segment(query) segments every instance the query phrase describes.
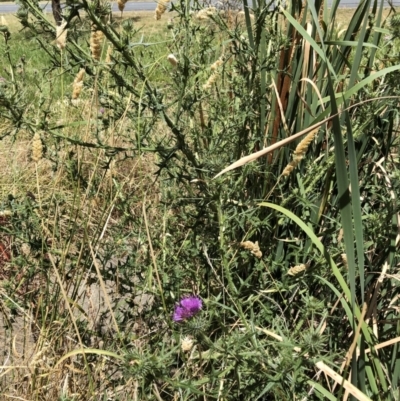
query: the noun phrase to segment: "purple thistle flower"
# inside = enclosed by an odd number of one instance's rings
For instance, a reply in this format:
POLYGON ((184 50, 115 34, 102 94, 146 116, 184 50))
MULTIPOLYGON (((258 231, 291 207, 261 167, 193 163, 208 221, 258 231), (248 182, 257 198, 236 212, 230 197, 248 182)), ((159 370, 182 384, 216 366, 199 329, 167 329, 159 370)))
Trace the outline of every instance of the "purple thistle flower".
POLYGON ((195 296, 190 296, 183 298, 175 308, 173 316, 174 322, 179 322, 190 318, 197 314, 202 308, 202 301, 199 297, 195 296))

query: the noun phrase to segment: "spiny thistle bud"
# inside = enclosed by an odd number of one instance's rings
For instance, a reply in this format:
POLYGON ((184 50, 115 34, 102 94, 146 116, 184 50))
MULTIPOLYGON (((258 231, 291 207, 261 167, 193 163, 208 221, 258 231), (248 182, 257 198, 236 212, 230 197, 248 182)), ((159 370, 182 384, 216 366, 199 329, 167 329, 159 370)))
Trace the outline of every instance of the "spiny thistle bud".
POLYGON ((125 7, 125 3, 126 4, 128 0, 118 0, 117 2, 119 10, 120 10, 122 13, 125 7))
POLYGON ((167 57, 167 59, 173 67, 176 67, 178 63, 178 61, 174 55, 173 54, 169 54, 167 57))
POLYGON ((79 97, 81 91, 83 86, 83 80, 85 73, 85 69, 81 68, 83 69, 80 69, 73 83, 73 88, 72 99, 75 100, 79 97))
POLYGON ((254 244, 252 241, 244 241, 246 242, 241 242, 240 245, 243 248, 250 251, 253 255, 259 259, 262 257, 262 253, 260 250, 259 245, 257 240, 254 244))
POLYGON ((102 31, 96 30, 92 30, 90 40, 90 47, 93 59, 98 60, 100 60, 101 54, 101 47, 102 43, 103 35, 102 31))
POLYGON ((165 0, 167 1, 159 1, 156 8, 155 13, 155 19, 160 21, 162 14, 164 14, 167 8, 167 6, 170 0, 165 0))
POLYGON ((32 159, 36 164, 43 156, 43 147, 42 143, 41 138, 38 132, 36 132, 33 138, 32 145, 32 159))
POLYGON ((67 30, 65 28, 67 24, 65 21, 62 25, 56 27, 56 44, 58 48, 62 51, 65 47, 66 46, 67 30))

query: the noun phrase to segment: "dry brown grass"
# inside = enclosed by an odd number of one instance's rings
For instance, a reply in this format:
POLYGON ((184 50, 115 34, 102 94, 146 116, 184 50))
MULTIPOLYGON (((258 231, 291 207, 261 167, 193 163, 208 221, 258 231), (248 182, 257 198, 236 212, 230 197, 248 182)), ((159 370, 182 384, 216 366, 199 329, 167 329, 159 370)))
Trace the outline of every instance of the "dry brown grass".
MULTIPOLYGON (((155 165, 153 155, 125 159, 133 154, 127 152, 121 157, 116 157, 107 172, 102 167, 108 159, 103 149, 90 150, 78 147, 66 141, 55 150, 51 135, 42 132, 41 139, 48 150, 36 164, 32 157, 32 133, 22 131, 15 142, 7 137, 0 142, 0 161, 2 168, 0 183, 1 199, 6 200, 11 196, 22 208, 28 197, 34 208, 33 217, 38 219, 46 251, 53 255, 60 273, 61 284, 72 301, 73 319, 69 314, 68 302, 59 293, 56 305, 48 300, 57 294, 58 283, 51 264, 43 271, 43 260, 49 260, 43 254, 31 253, 28 258, 30 268, 36 266, 33 280, 26 268, 13 264, 13 258, 18 258, 26 246, 16 235, 0 235, 0 245, 4 247, 0 267, 3 274, 0 278, 0 376, 1 399, 56 400, 62 396, 79 397, 74 399, 98 399, 110 385, 105 378, 113 361, 101 357, 91 371, 94 389, 90 389, 87 371, 81 357, 68 359, 55 368, 55 364, 63 355, 79 346, 75 340, 74 319, 78 319, 92 331, 100 329, 102 333, 115 333, 111 319, 100 322, 101 314, 108 310, 105 294, 95 273, 89 277, 81 268, 96 262, 87 250, 90 245, 86 238, 95 241, 100 235, 99 227, 104 229, 100 243, 106 246, 115 245, 114 227, 118 226, 122 215, 118 207, 121 198, 149 199, 156 207, 158 196, 158 186, 150 185, 154 180, 155 165), (76 162, 80 167, 82 177, 86 182, 85 186, 73 184, 68 167, 72 162, 76 162), (9 281, 20 282, 19 292, 10 297, 3 288, 9 281), (77 260, 72 279, 63 273, 71 269, 71 260, 77 260), (51 152, 57 152, 58 163, 56 167, 48 158, 51 152), (29 307, 22 305, 27 297, 32 300, 29 307), (47 298, 39 289, 48 286, 47 298), (50 318, 55 306, 57 318, 50 318), (70 240, 71 229, 75 233, 70 240), (82 255, 85 247, 87 256, 82 255), (118 181, 118 188, 113 184, 118 181)), ((54 105, 54 116, 64 121, 67 126, 62 133, 67 137, 73 137, 77 130, 67 124, 81 118, 89 122, 80 129, 81 138, 87 142, 95 142, 92 123, 96 110, 91 99, 86 97, 75 107, 63 102, 54 105)), ((118 134, 126 125, 125 116, 112 124, 103 141, 113 146, 129 147, 118 134)), ((113 264, 117 265, 126 258, 127 249, 132 253, 135 243, 120 243, 121 252, 115 252, 113 264)), ((101 348, 106 345, 100 335, 91 335, 90 339, 85 341, 85 347, 101 348)), ((121 303, 121 297, 115 282, 105 281, 106 292, 112 292, 121 303)), ((131 215, 141 217, 142 202, 132 202, 129 211, 131 215)), ((9 126, 4 123, 0 128, 0 135, 8 131, 9 126)), ((0 210, 8 216, 9 206, 3 206, 0 210)), ((12 211, 14 219, 19 217, 19 209, 12 211)), ((138 258, 143 249, 135 249, 135 254, 138 258)), ((94 252, 101 252, 103 248, 94 246, 94 252)), ((115 299, 111 297, 112 306, 116 308, 115 299)), ((5 216, 1 224, 8 224, 5 216)), ((149 211, 147 218, 155 217, 149 211)), ((126 227, 127 235, 131 227, 126 227)))

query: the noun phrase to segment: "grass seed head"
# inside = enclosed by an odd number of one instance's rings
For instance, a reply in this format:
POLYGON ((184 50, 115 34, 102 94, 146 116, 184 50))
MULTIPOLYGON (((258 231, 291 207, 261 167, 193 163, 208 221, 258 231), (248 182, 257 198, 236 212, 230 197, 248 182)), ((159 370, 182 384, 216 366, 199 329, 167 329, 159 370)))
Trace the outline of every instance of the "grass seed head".
POLYGON ((36 132, 33 138, 32 147, 32 159, 34 162, 38 162, 43 156, 43 148, 42 141, 38 132, 36 132))
POLYGON ((113 48, 112 44, 109 43, 107 50, 105 61, 108 65, 109 64, 112 62, 111 57, 113 49, 113 48))
POLYGON ((211 89, 212 85, 216 82, 220 74, 219 75, 219 70, 221 66, 222 66, 224 61, 224 57, 222 55, 220 58, 213 63, 210 67, 212 73, 205 84, 204 84, 202 89, 207 90, 211 89))
POLYGON ((254 244, 252 241, 244 241, 246 242, 241 242, 240 245, 243 248, 250 251, 253 255, 259 259, 262 257, 262 253, 260 250, 259 245, 257 240, 254 244))
POLYGON ((291 267, 288 271, 287 275, 294 276, 295 276, 306 270, 307 266, 305 264, 302 264, 298 265, 291 267))
POLYGON ((208 20, 211 17, 216 15, 217 14, 217 10, 216 7, 211 6, 201 9, 195 16, 195 18, 200 21, 204 20, 208 20))
POLYGON ((81 68, 76 76, 73 84, 73 88, 72 99, 74 100, 78 99, 79 96, 81 92, 83 85, 83 80, 85 73, 85 69, 81 68))
POLYGON ((294 169, 298 165, 305 155, 318 130, 319 129, 314 129, 298 144, 294 152, 294 156, 292 161, 286 166, 282 173, 282 176, 289 176, 294 169))
POLYGON ((102 31, 96 30, 92 30, 91 36, 90 39, 90 46, 91 52, 93 59, 98 60, 100 60, 101 55, 103 35, 102 31))
POLYGON ((169 0, 165 1, 162 1, 158 2, 157 6, 155 10, 155 19, 160 21, 162 14, 164 14, 167 8, 167 4, 169 3, 169 0))
POLYGON ((65 21, 64 23, 59 26, 56 27, 56 44, 58 48, 62 51, 65 47, 66 45, 67 31, 69 30, 65 29, 67 24, 65 21))
POLYGON ((126 4, 128 0, 118 0, 117 2, 119 11, 123 12, 124 8, 125 8, 125 4, 126 4))

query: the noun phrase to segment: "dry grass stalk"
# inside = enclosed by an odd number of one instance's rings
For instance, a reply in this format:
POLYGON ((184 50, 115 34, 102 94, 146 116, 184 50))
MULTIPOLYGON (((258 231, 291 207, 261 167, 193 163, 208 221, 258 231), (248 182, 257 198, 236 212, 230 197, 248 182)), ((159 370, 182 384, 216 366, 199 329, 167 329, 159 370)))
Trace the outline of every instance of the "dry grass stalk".
POLYGON ((96 30, 92 30, 90 40, 90 46, 91 52, 93 59, 98 60, 100 60, 102 47, 102 41, 104 36, 102 31, 96 30))
POLYGON ((299 264, 301 265, 298 265, 291 267, 288 271, 287 275, 294 276, 295 276, 302 272, 306 270, 307 266, 308 265, 303 264, 299 264))
POLYGON ((167 6, 169 2, 169 0, 165 1, 159 1, 155 10, 155 19, 160 21, 162 14, 164 14, 167 8, 167 6))
POLYGON ((75 100, 79 98, 83 85, 83 80, 85 73, 85 69, 81 68, 76 76, 73 84, 73 88, 72 99, 75 100))
POLYGON ((342 376, 338 374, 332 369, 323 362, 320 361, 315 364, 318 369, 319 369, 334 380, 337 384, 341 386, 356 398, 360 401, 371 401, 371 399, 363 393, 342 376))
POLYGON ((205 90, 209 90, 216 81, 219 76, 219 70, 221 66, 222 66, 224 61, 224 57, 222 55, 218 60, 213 63, 210 68, 212 72, 212 73, 205 84, 203 85, 203 89, 205 90))
POLYGON ((309 146, 313 140, 315 136, 318 131, 318 128, 311 131, 297 146, 294 153, 294 157, 292 161, 286 166, 282 173, 282 176, 289 176, 290 174, 294 169, 298 165, 305 155, 307 151, 309 146))
POLYGON ((56 27, 56 44, 58 48, 62 51, 65 47, 66 45, 67 31, 69 30, 65 29, 67 24, 65 21, 64 23, 59 26, 56 27))
POLYGON ((1 23, 0 25, 7 26, 8 26, 7 20, 6 20, 4 16, 1 16, 1 23))
POLYGON ((43 156, 43 145, 40 136, 38 132, 36 132, 33 138, 32 147, 32 160, 37 163, 43 156))
POLYGON ((122 13, 125 7, 125 3, 126 4, 128 0, 119 0, 117 1, 118 7, 118 8, 122 13))
POLYGON ((250 251, 253 255, 259 259, 262 257, 262 253, 260 250, 259 245, 257 240, 254 244, 252 241, 244 241, 246 242, 241 242, 240 245, 243 248, 250 251))

